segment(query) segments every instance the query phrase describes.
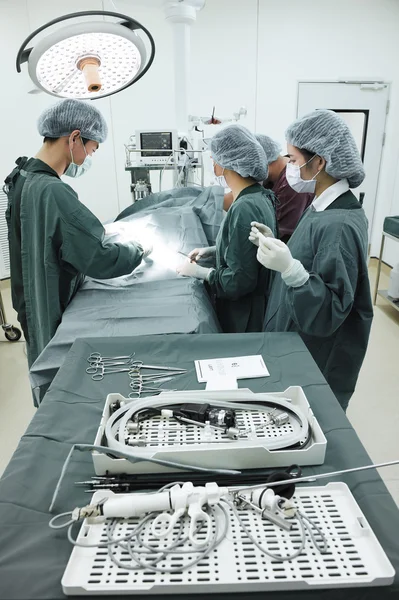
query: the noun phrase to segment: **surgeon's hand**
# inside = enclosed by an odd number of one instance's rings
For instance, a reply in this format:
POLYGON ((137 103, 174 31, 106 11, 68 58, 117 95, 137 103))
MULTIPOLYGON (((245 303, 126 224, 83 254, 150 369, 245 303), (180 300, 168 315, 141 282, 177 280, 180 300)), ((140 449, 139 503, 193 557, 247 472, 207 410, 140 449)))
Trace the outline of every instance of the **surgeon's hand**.
POLYGON ((208 280, 209 275, 212 270, 211 268, 205 268, 198 265, 196 263, 187 261, 181 264, 176 270, 178 274, 189 277, 192 277, 203 280, 208 280))
POLYGON ((216 246, 211 246, 213 247, 197 248, 191 251, 188 255, 191 261, 199 261, 203 259, 210 258, 214 257, 216 254, 216 246))
POLYGON ((140 245, 142 247, 143 251, 143 259, 147 258, 153 251, 153 244, 149 237, 150 236, 143 236, 141 237, 136 235, 135 238, 136 243, 140 245))
POLYGON ((152 243, 148 242, 141 241, 137 240, 137 243, 142 247, 143 251, 143 259, 147 258, 153 251, 153 247, 152 243))
POLYGON ((262 233, 258 233, 259 245, 257 256, 257 260, 264 266, 269 269, 283 273, 287 271, 292 267, 294 260, 287 245, 280 240, 269 237, 265 237, 262 233))
POLYGON ((258 236, 259 232, 265 237, 270 237, 274 238, 274 235, 271 229, 267 226, 263 224, 256 222, 251 222, 251 230, 249 235, 249 239, 254 245, 259 247, 259 240, 258 236))
POLYGON ((148 257, 153 251, 153 245, 151 244, 147 244, 143 246, 143 257, 144 259, 148 257))
POLYGON ((257 258, 260 263, 267 268, 280 272, 284 282, 288 287, 297 288, 302 286, 308 281, 310 276, 308 272, 300 261, 293 258, 287 245, 278 239, 265 237, 259 232, 259 247, 257 253, 257 258))

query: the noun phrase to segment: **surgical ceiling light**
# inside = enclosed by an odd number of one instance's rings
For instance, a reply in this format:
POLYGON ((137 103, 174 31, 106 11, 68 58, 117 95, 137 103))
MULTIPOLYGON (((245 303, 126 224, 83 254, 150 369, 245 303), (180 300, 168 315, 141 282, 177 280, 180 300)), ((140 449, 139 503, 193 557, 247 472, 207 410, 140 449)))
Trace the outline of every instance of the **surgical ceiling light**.
POLYGON ((95 99, 109 96, 129 87, 143 77, 152 64, 155 54, 155 42, 149 31, 137 21, 123 14, 105 11, 85 11, 66 15, 53 20, 42 26, 29 35, 19 49, 16 61, 17 72, 21 73, 21 64, 27 61, 29 74, 36 88, 57 97, 81 99, 95 99), (38 41, 33 47, 27 48, 28 43, 42 32, 72 18, 81 20, 60 28, 56 28, 38 41), (87 21, 86 17, 114 18, 119 21, 92 20, 87 21), (145 33, 145 43, 137 32, 145 33))

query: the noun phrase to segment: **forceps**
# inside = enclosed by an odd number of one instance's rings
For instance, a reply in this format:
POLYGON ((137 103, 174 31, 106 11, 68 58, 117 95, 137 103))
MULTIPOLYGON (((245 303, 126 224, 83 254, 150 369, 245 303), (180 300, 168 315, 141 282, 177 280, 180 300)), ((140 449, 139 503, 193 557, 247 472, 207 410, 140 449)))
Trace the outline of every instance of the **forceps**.
POLYGON ((85 371, 89 374, 95 374, 99 370, 103 369, 103 368, 128 366, 130 363, 135 353, 129 356, 109 357, 103 357, 98 353, 92 353, 87 359, 90 365, 85 371))
POLYGON ((153 374, 142 375, 138 370, 132 370, 129 372, 129 376, 132 381, 138 381, 144 383, 150 383, 158 381, 160 382, 172 380, 174 376, 180 375, 185 373, 183 372, 174 372, 170 373, 170 372, 165 373, 153 374))
POLYGON ((111 362, 122 360, 130 360, 134 357, 135 353, 133 353, 127 356, 116 356, 106 357, 102 356, 99 352, 92 352, 87 359, 87 363, 88 361, 92 366, 92 364, 103 363, 113 361, 111 362))
POLYGON ((172 389, 158 388, 154 387, 150 387, 144 384, 139 382, 132 381, 130 384, 131 389, 133 390, 129 393, 128 397, 132 399, 136 398, 140 398, 142 394, 147 394, 154 395, 159 394, 162 392, 173 392, 178 390, 172 389))
POLYGON ((93 365, 87 368, 86 371, 87 373, 92 375, 92 379, 95 381, 100 381, 104 379, 105 375, 118 373, 129 372, 131 371, 131 368, 128 364, 124 367, 119 367, 112 365, 106 366, 99 364, 97 365, 93 365))
POLYGON ((185 369, 181 369, 174 367, 161 366, 151 365, 147 365, 143 364, 143 362, 139 360, 135 360, 137 361, 131 361, 131 370, 135 370, 139 371, 141 369, 151 369, 158 370, 171 371, 177 373, 183 373, 188 371, 185 369))
POLYGON ((130 370, 129 364, 125 362, 103 363, 91 363, 89 367, 86 368, 86 373, 93 375, 98 373, 100 370, 103 374, 115 372, 123 372, 126 370, 130 370), (118 367, 123 367, 126 368, 122 371, 119 370, 118 367))

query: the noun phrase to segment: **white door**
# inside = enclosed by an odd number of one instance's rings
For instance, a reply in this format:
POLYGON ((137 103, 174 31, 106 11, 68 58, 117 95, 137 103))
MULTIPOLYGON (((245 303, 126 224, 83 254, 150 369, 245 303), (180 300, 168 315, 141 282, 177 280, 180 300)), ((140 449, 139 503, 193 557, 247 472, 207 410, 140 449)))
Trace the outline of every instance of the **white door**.
POLYGON ((362 185, 352 191, 362 203, 369 222, 369 238, 371 238, 374 216, 382 151, 385 139, 385 126, 386 118, 389 108, 389 83, 351 82, 298 82, 298 100, 297 113, 298 117, 317 109, 330 109, 338 113, 348 124, 354 136, 363 160, 366 176, 362 185))

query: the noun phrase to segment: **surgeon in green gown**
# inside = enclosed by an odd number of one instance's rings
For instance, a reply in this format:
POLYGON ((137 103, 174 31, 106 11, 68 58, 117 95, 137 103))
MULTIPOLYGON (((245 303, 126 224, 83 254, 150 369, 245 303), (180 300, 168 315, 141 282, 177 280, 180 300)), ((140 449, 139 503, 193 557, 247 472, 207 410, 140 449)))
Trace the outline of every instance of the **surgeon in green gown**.
POLYGON ((257 259, 262 265, 277 272, 272 288, 265 319, 265 331, 297 331, 301 336, 344 410, 345 410, 354 391, 359 372, 366 352, 373 315, 367 264, 368 224, 364 210, 351 190, 363 182, 365 175, 361 159, 354 139, 346 123, 334 111, 318 110, 294 122, 286 132, 290 161, 287 167, 287 182, 298 192, 315 193, 315 199, 302 218, 287 245, 271 237, 272 233, 258 223, 254 223, 249 237, 258 247, 257 259))
POLYGON ((266 179, 268 173, 267 158, 262 147, 250 131, 239 125, 233 125, 223 129, 212 138, 211 151, 214 164, 214 172, 220 184, 231 189, 234 200, 223 222, 216 240, 216 246, 193 250, 189 255, 191 260, 179 266, 177 270, 181 275, 196 277, 207 281, 216 304, 216 310, 222 329, 225 333, 262 331, 271 273, 256 262, 256 249, 248 239, 248 231, 252 221, 263 221, 277 236, 277 228, 273 193, 263 188, 259 183, 266 179), (207 268, 196 263, 202 259, 211 259, 215 268, 207 268))
POLYGON ((77 177, 87 170, 98 147, 107 138, 107 125, 100 112, 90 103, 68 99, 56 104, 43 112, 38 121, 39 134, 44 137, 43 145, 35 158, 21 157, 16 162, 17 166, 5 180, 5 190, 8 196, 8 206, 6 214, 9 236, 12 300, 26 339, 28 362, 30 367, 56 332, 63 313, 86 275, 96 278, 112 278, 131 273, 150 250, 137 243, 108 243, 104 240, 105 232, 101 223, 79 200, 75 191, 60 178, 64 175, 77 177))

